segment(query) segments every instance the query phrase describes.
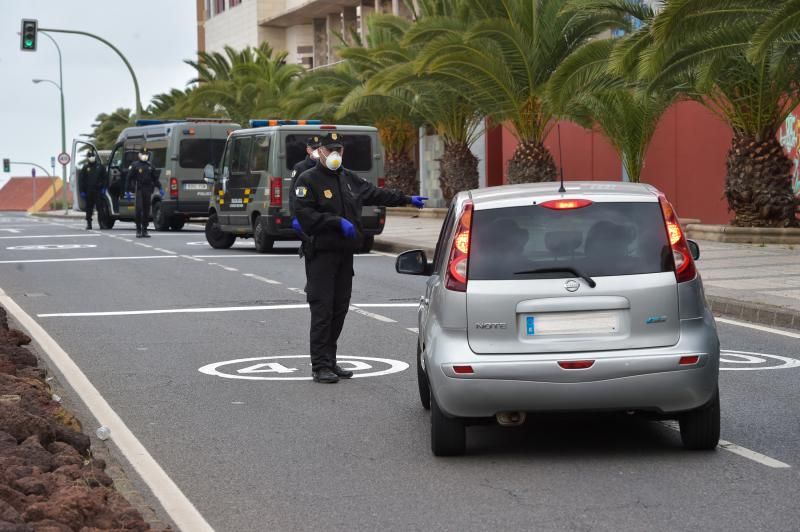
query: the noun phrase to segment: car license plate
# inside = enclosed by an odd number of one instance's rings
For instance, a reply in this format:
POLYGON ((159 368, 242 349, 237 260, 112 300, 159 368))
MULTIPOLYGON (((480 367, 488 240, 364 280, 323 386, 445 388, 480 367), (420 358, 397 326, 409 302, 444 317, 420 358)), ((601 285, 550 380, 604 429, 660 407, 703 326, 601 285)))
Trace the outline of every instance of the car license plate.
POLYGON ((526 316, 523 322, 525 329, 525 336, 529 337, 552 336, 597 335, 612 335, 620 332, 620 315, 615 312, 565 312, 563 313, 550 313, 526 316))
POLYGON ((207 185, 203 183, 188 183, 184 184, 184 190, 207 190, 207 185))

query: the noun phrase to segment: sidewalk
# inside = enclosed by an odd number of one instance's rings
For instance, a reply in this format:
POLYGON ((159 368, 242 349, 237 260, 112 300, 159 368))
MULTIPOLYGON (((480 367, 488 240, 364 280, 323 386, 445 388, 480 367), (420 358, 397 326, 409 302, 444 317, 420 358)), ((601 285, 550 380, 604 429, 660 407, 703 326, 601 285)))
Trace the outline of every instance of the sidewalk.
MULTIPOLYGON (((762 246, 699 241, 702 256, 696 264, 702 275, 708 301, 715 313, 752 322, 779 327, 800 329, 800 250, 791 246, 768 245, 762 246)), ((415 217, 404 215, 388 215, 384 232, 375 239, 375 250, 397 253, 412 249, 423 249, 432 257, 442 223, 442 219, 415 217)))

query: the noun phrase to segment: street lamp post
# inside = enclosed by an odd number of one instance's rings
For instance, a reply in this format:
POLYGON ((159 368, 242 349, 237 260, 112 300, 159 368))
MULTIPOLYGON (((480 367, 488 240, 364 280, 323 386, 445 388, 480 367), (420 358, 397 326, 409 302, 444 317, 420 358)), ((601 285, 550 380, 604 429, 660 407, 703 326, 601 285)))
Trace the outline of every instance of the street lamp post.
MULTIPOLYGON (((58 51, 59 63, 59 84, 49 80, 33 80, 35 84, 43 81, 47 81, 56 85, 60 92, 61 124, 62 148, 61 153, 66 153, 65 111, 63 87, 63 75, 62 56, 60 48, 55 39, 45 32, 40 30, 38 33, 42 34, 52 41, 58 51)), ((62 165, 63 201, 66 215, 69 211, 67 185, 67 174, 66 165, 62 165)))

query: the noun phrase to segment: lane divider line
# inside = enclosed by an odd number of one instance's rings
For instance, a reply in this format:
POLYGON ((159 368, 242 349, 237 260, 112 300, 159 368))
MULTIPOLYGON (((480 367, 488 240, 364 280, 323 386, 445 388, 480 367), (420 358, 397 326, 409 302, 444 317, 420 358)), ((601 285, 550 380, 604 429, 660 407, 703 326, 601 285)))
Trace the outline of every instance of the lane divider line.
POLYGON ((748 323, 730 319, 718 317, 714 319, 718 322, 741 327, 752 329, 797 339, 800 339, 800 334, 755 324, 748 323))
POLYGON ((355 313, 380 321, 387 323, 397 323, 397 321, 393 319, 377 314, 366 311, 359 308, 355 306, 351 305, 349 308, 349 310, 355 313))
POLYGON ((36 263, 69 262, 103 261, 118 260, 138 260, 161 259, 178 258, 173 255, 160 255, 156 256, 138 256, 116 257, 90 257, 74 258, 52 259, 35 259, 13 260, 0 261, 0 264, 36 263))
POLYGON ((180 530, 203 531, 214 531, 192 503, 141 443, 72 359, 49 334, 0 288, 0 301, 37 343, 48 358, 51 365, 59 371, 99 423, 111 429, 112 440, 150 489, 180 530))
POLYGON ((25 236, 21 235, 13 236, 0 236, 0 239, 8 239, 49 238, 73 238, 88 237, 101 236, 97 233, 90 233, 82 233, 70 235, 65 234, 53 235, 31 235, 25 236))
MULTIPOLYGON (((738 445, 728 441, 720 439, 718 446, 719 448, 730 452, 753 461, 772 468, 782 469, 791 468, 790 465, 765 455, 738 445)), ((678 422, 673 420, 661 421, 661 424, 671 429, 679 432, 680 430, 678 422)))
POLYGON ((244 273, 243 275, 246 277, 252 278, 269 284, 278 285, 282 284, 280 282, 262 277, 258 275, 251 273, 244 273))

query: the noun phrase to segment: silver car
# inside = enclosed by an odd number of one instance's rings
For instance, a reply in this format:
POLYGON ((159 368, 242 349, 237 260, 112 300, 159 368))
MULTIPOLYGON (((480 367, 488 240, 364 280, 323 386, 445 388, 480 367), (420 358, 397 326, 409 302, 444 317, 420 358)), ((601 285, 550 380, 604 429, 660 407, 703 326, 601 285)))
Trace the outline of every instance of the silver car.
POLYGON ((678 419, 684 447, 695 449, 714 449, 719 441, 720 410, 718 389, 719 343, 714 318, 705 300, 702 282, 694 264, 700 253, 696 243, 686 239, 672 206, 660 190, 645 184, 586 182, 568 182, 564 193, 553 183, 507 186, 463 192, 455 197, 444 221, 432 263, 419 249, 399 255, 396 266, 398 273, 430 276, 419 309, 418 376, 421 404, 431 410, 431 442, 434 455, 464 454, 467 424, 493 418, 502 426, 520 425, 528 412, 595 411, 634 411, 660 419, 678 419))

